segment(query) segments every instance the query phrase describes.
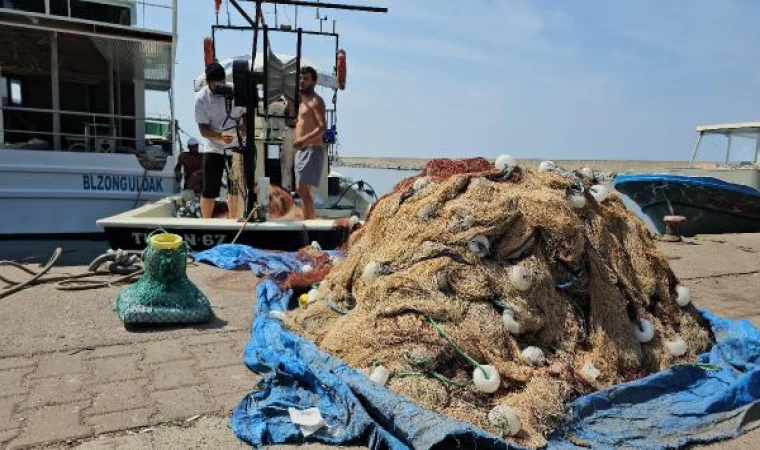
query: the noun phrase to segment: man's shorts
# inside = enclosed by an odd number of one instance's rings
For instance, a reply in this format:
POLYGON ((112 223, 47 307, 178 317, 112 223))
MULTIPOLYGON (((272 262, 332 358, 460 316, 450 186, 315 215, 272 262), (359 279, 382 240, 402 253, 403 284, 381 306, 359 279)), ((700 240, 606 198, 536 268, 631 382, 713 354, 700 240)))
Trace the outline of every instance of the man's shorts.
POLYGON ((296 178, 296 186, 307 185, 318 187, 320 184, 324 160, 324 150, 322 146, 310 146, 298 151, 295 156, 294 163, 296 178))
POLYGON ((226 163, 229 163, 229 156, 216 153, 203 153, 203 184, 202 197, 215 199, 219 196, 226 163))

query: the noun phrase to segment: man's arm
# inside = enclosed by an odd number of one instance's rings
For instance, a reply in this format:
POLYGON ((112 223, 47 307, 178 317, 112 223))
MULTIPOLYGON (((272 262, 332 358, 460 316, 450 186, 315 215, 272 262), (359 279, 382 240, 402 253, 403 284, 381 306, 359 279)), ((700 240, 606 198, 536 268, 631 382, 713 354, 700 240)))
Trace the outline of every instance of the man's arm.
POLYGON ((184 154, 178 157, 177 162, 174 169, 175 177, 176 181, 180 181, 181 180, 182 170, 182 162, 184 154))
POLYGON ((208 139, 222 140, 222 132, 214 131, 209 124, 205 124, 199 123, 198 125, 201 136, 208 139))

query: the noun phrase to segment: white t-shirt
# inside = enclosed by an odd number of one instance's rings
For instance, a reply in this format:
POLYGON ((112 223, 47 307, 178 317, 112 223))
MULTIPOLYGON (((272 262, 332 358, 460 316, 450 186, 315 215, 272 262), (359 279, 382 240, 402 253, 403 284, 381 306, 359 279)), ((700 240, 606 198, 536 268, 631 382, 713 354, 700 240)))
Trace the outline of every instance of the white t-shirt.
MULTIPOLYGON (((209 124, 213 131, 221 132, 234 129, 237 119, 241 117, 245 112, 245 107, 232 106, 229 119, 227 119, 227 114, 225 102, 225 97, 218 95, 214 95, 207 85, 196 94, 195 103, 195 119, 197 124, 209 124)), ((223 154, 226 146, 222 140, 210 139, 206 139, 206 145, 200 151, 204 153, 214 153, 223 154)))

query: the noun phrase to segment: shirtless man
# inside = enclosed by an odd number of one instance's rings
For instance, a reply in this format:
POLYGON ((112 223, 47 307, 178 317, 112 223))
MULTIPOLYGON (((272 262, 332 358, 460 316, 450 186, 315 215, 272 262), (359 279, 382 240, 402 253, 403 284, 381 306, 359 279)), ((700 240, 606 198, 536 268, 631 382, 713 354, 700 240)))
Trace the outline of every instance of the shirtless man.
POLYGON ((191 189, 198 193, 202 192, 202 154, 198 152, 199 147, 199 143, 196 139, 191 137, 187 142, 188 152, 180 154, 175 167, 175 177, 178 184, 182 179, 182 173, 184 170, 184 182, 183 189, 191 189))
POLYGON ((300 69, 299 86, 301 97, 297 118, 295 138, 293 145, 297 152, 295 156, 294 167, 295 167, 297 191, 302 200, 304 220, 310 220, 315 218, 315 210, 310 188, 313 186, 318 187, 320 183, 324 160, 323 135, 326 129, 325 104, 322 98, 314 92, 317 81, 317 73, 312 67, 306 66, 300 69))

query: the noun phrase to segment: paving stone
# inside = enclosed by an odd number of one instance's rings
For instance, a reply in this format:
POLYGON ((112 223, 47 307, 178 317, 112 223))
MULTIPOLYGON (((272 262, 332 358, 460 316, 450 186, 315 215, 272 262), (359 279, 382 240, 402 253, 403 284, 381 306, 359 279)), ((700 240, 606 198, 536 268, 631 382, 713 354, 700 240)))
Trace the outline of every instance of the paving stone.
POLYGON ((158 409, 158 413, 152 417, 152 422, 160 422, 177 419, 185 419, 197 414, 211 413, 214 409, 214 405, 208 401, 206 394, 209 386, 201 385, 195 386, 185 387, 176 389, 157 391, 150 393, 150 397, 155 401, 158 409))
POLYGON ((28 381, 29 393, 28 400, 21 406, 24 408, 32 408, 55 404, 68 403, 78 401, 87 400, 91 397, 85 386, 85 375, 81 374, 66 374, 59 377, 36 379, 28 381))
POLYGON ((224 394, 231 392, 249 392, 254 390, 258 379, 256 375, 247 368, 244 364, 241 363, 234 366, 208 369, 202 372, 211 388, 212 395, 224 394))
POLYGON ((27 367, 32 366, 36 366, 38 362, 38 357, 26 357, 20 356, 18 357, 12 357, 0 358, 0 370, 4 370, 9 369, 27 367))
POLYGON ((85 411, 86 416, 111 413, 115 412, 152 406, 152 402, 147 398, 145 386, 147 383, 147 379, 139 379, 102 384, 97 384, 92 386, 93 396, 92 406, 85 411))
POLYGON ((36 370, 29 377, 34 378, 57 377, 66 374, 76 374, 74 373, 84 374, 88 373, 87 366, 83 359, 85 352, 81 352, 72 355, 67 353, 56 353, 40 357, 39 363, 36 370))
POLYGON ((9 444, 10 449, 44 444, 48 442, 79 438, 92 435, 92 429, 80 423, 80 411, 87 406, 87 402, 73 403, 26 410, 21 413, 27 416, 26 426, 20 436, 9 444))
MULTIPOLYGON (((153 448, 151 443, 152 437, 148 434, 131 434, 122 436, 101 436, 93 440, 82 443, 72 448, 79 450, 141 450, 153 448)), ((165 448, 176 448, 173 445, 165 448)))
POLYGON ((204 380, 197 375, 194 367, 195 361, 189 358, 188 360, 174 361, 161 364, 155 364, 146 366, 146 371, 149 375, 150 382, 149 389, 154 390, 164 390, 198 384, 204 380))
POLYGON ((126 345, 115 345, 104 347, 100 347, 92 351, 87 357, 88 359, 103 358, 136 354, 142 353, 143 349, 140 344, 130 344, 126 345))
POLYGON ((20 435, 21 434, 21 430, 20 428, 18 429, 14 429, 10 430, 0 431, 0 448, 4 448, 3 445, 4 444, 20 435))
POLYGON ((163 341, 153 342, 145 345, 144 353, 143 364, 151 364, 162 363, 170 361, 181 360, 190 358, 191 356, 184 348, 184 339, 172 339, 163 341))
POLYGON ((237 344, 230 341, 202 345, 198 345, 190 347, 190 351, 198 362, 197 367, 200 369, 204 369, 235 365, 242 365, 242 353, 236 350, 237 344))
POLYGON ((188 346, 192 346, 208 344, 222 342, 232 342, 232 340, 229 333, 208 332, 199 335, 187 337, 184 342, 188 346))
POLYGON ((0 371, 0 397, 15 396, 20 394, 24 394, 28 391, 26 385, 25 387, 24 379, 26 375, 35 369, 32 367, 24 367, 20 368, 10 369, 0 371))
POLYGON ((252 391, 239 391, 237 392, 230 392, 219 394, 213 394, 214 409, 218 412, 229 413, 252 391))
MULTIPOLYGON (((192 428, 178 427, 169 427, 157 429, 153 434, 153 449, 189 449, 198 450, 237 449, 250 449, 251 447, 239 440, 229 427, 229 422, 228 418, 203 417, 192 423, 192 428)), ((307 443, 307 447, 289 447, 289 450, 309 450, 307 443)), ((270 450, 270 446, 265 449, 270 450)), ((333 450, 333 448, 323 450, 333 450)))
POLYGON ((144 377, 144 374, 140 368, 139 359, 140 355, 128 355, 124 356, 119 356, 95 359, 92 362, 94 366, 94 379, 96 383, 101 383, 139 378, 144 377))
POLYGON ((21 426, 20 421, 14 417, 18 404, 25 400, 25 396, 12 396, 8 397, 4 397, 0 398, 0 430, 6 430, 18 428, 21 426))
POLYGON ((115 412, 101 415, 87 416, 83 419, 85 424, 93 427, 96 433, 99 434, 128 429, 146 426, 150 424, 150 417, 157 412, 154 407, 115 412))

